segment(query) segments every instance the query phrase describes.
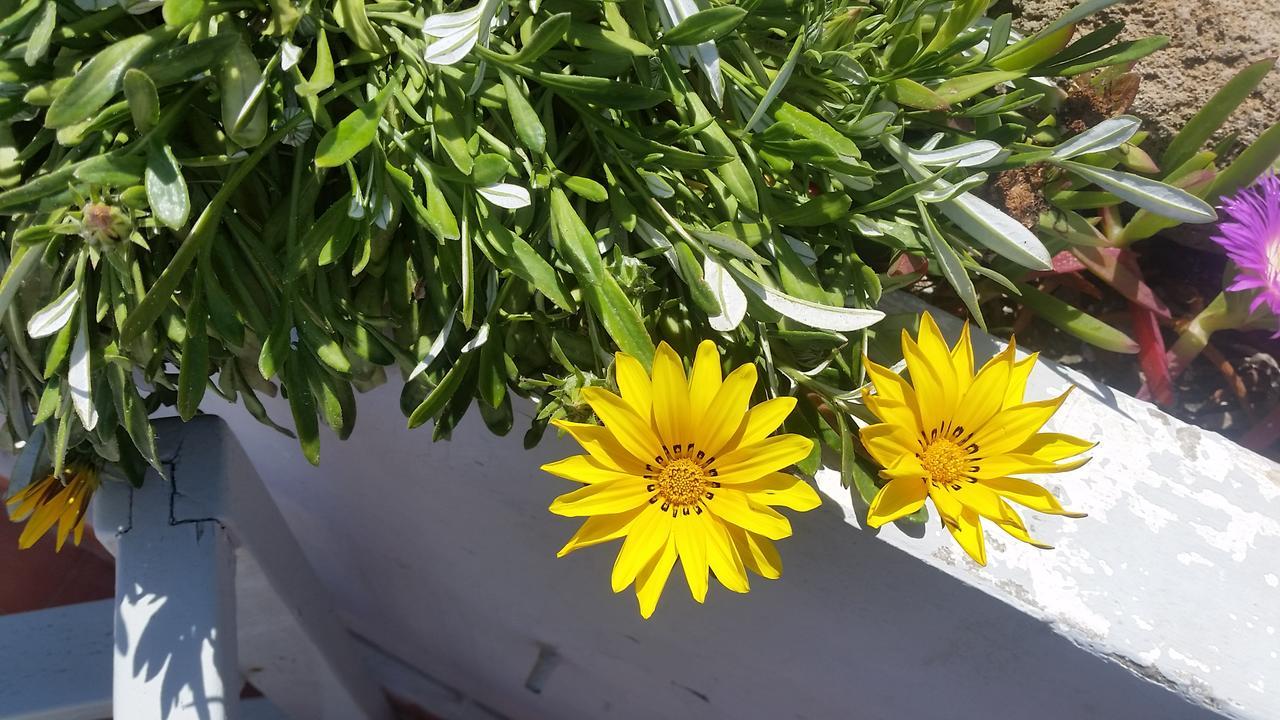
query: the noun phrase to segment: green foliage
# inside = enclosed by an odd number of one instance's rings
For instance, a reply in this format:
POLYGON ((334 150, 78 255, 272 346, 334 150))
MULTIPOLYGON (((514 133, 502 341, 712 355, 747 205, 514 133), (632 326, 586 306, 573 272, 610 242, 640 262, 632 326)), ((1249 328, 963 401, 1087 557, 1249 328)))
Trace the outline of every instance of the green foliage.
MULTIPOLYGON (((860 357, 882 288, 902 283, 886 271, 902 255, 921 256, 979 318, 982 294, 1010 293, 1027 270, 1044 269, 1063 241, 1048 231, 1037 235, 979 192, 990 173, 1044 164, 1052 188, 1080 192, 1089 181, 1153 212, 1188 220, 1200 210, 1187 193, 1128 178, 1099 139, 1085 156, 1051 157, 1065 133, 1048 116, 1062 95, 1052 81, 1151 53, 1163 40, 1110 44, 1118 29, 1071 40, 1075 22, 1109 3, 1094 0, 1035 35, 1016 41, 1008 16, 986 21, 985 2, 747 0, 709 3, 700 13, 674 1, 484 0, 471 15, 440 19, 458 3, 170 0, 138 14, 36 0, 8 0, 0 37, 0 228, 6 265, 0 291, 5 428, 12 442, 39 431, 57 466, 68 449, 87 445, 106 460, 157 459, 146 413, 170 404, 188 418, 212 389, 275 428, 258 396, 284 392, 303 452, 314 463, 320 456, 319 421, 345 438, 355 420, 354 394, 400 374, 409 425, 432 423, 445 438, 473 403, 495 433, 513 427, 512 394, 538 400, 531 443, 553 417, 585 417, 577 390, 608 377, 612 352, 621 349, 648 363, 659 340, 688 355, 700 339, 713 337, 735 361, 760 364, 769 393, 804 392, 840 417, 838 434, 809 403, 790 422, 796 432, 823 438, 854 467, 848 391, 862 384, 860 357), (28 333, 29 321, 61 296, 69 311, 40 318, 47 335, 28 333), (138 448, 121 455, 121 437, 138 448)), ((1107 330, 1042 301, 1068 327, 1097 336, 1107 330)))

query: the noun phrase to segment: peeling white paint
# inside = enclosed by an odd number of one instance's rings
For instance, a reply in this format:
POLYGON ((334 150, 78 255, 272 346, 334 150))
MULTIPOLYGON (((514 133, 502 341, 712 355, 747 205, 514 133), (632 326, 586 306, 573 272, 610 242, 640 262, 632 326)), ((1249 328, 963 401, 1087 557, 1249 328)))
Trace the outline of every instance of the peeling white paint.
POLYGON ((1184 565, 1198 564, 1208 567, 1213 567, 1214 565, 1211 561, 1198 553, 1194 552, 1186 552, 1177 554, 1177 560, 1184 565))
POLYGON ((1271 587, 1280 587, 1280 577, 1272 573, 1268 573, 1263 576, 1266 583, 1271 587))
POLYGON ((1168 651, 1168 657, 1173 660, 1183 663, 1204 673, 1212 672, 1210 666, 1202 662, 1196 660, 1190 656, 1171 648, 1168 651))

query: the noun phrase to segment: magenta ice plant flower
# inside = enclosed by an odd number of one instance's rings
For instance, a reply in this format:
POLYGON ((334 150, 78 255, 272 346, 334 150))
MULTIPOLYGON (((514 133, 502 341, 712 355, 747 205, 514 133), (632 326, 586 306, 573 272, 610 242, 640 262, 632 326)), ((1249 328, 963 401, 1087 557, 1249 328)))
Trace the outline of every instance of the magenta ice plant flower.
POLYGON ((1268 173, 1250 186, 1223 201, 1222 209, 1225 217, 1219 224, 1213 239, 1221 246, 1238 269, 1237 278, 1226 289, 1230 291, 1255 292, 1250 308, 1251 313, 1266 304, 1273 314, 1280 318, 1280 178, 1274 173, 1268 173))

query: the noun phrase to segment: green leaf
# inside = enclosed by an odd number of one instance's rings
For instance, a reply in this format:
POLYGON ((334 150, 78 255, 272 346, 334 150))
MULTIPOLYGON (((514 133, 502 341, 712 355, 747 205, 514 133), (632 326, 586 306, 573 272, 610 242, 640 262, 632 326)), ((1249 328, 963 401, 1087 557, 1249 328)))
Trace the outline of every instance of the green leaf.
POLYGON ((565 311, 572 312, 577 308, 552 266, 525 240, 512 232, 492 213, 485 213, 482 217, 482 226, 487 238, 497 252, 490 259, 497 267, 508 270, 525 281, 565 311))
POLYGON ((107 362, 106 372, 116 405, 116 411, 134 445, 149 464, 163 475, 163 470, 160 461, 154 430, 149 422, 145 404, 139 394, 136 386, 127 373, 123 364, 116 362, 107 362))
MULTIPOLYGON (((185 314, 186 328, 186 335, 183 341, 178 381, 177 408, 180 416, 184 420, 190 420, 197 412, 207 385, 210 365, 209 360, 209 338, 207 332, 207 315, 204 292, 194 291, 185 314)), ((201 274, 197 273, 198 282, 201 274)))
POLYGON ((342 120, 321 139, 316 150, 315 163, 317 168, 334 167, 348 161, 357 153, 369 146, 376 136, 379 121, 393 85, 389 83, 381 89, 373 99, 354 111, 342 120))
POLYGON ((1025 73, 1020 70, 1010 70, 1006 71, 990 71, 950 78, 935 88, 933 92, 946 104, 956 103, 971 98, 1000 84, 1022 77, 1025 73))
POLYGON ((131 35, 108 46, 83 65, 49 107, 45 115, 45 126, 54 129, 65 128, 93 117, 119 90, 124 73, 160 44, 172 38, 173 32, 163 28, 156 28, 146 33, 131 35))
POLYGON ((468 371, 476 355, 470 352, 463 354, 444 376, 440 383, 433 388, 427 396, 414 410, 408 418, 408 428, 414 428, 419 427, 442 410, 458 389, 468 371))
POLYGON ((538 115, 513 77, 508 72, 500 72, 508 107, 515 131, 522 144, 537 158, 544 154, 546 141, 546 131, 538 115))
POLYGON ((797 206, 773 214, 773 220, 777 225, 796 227, 812 227, 824 225, 839 221, 847 214, 852 199, 845 193, 827 193, 813 198, 797 206))
POLYGON ((40 14, 35 21, 28 37, 23 57, 25 63, 29 66, 34 66, 47 54, 56 24, 57 18, 57 2, 40 2, 40 14))
POLYGON ((376 29, 370 21, 367 14, 365 0, 338 0, 333 7, 333 15, 336 22, 354 43, 359 48, 375 55, 383 53, 384 49, 380 38, 376 29))
POLYGON ((1120 331, 1075 307, 1064 302, 1027 284, 1015 281, 1015 284, 1021 292, 1022 303, 1055 326, 1070 334, 1102 349, 1125 354, 1136 354, 1140 348, 1136 342, 1120 331))
POLYGON ((233 142, 244 148, 256 147, 263 141, 268 131, 267 104, 262 101, 263 90, 260 86, 264 81, 261 68, 255 55, 241 36, 230 48, 219 68, 218 78, 221 91, 221 118, 224 131, 233 142))
POLYGON ((1100 152, 1118 147, 1129 141, 1140 128, 1141 121, 1133 116, 1123 115, 1105 120, 1054 148, 1051 155, 1053 159, 1063 160, 1090 153, 1100 152))
POLYGON ((316 41, 316 62, 310 78, 305 82, 300 82, 295 85, 295 92, 304 97, 317 95, 332 86, 335 80, 333 62, 326 32, 320 28, 316 41))
POLYGON ((754 251, 751 246, 734 236, 725 234, 716 230, 709 230, 694 228, 691 233, 700 240, 732 256, 751 262, 755 262, 766 266, 771 264, 768 260, 754 251))
POLYGON ((26 277, 38 266, 47 246, 46 242, 38 246, 22 246, 18 249, 0 281, 0 317, 5 314, 26 277))
POLYGON ((1218 219, 1213 207, 1202 200, 1181 189, 1153 180, 1129 173, 1090 166, 1072 161, 1055 161, 1059 166, 1076 174, 1136 206, 1166 217, 1190 223, 1207 223, 1218 219))
POLYGON ((1211 136, 1248 97, 1275 65, 1276 59, 1267 59, 1251 64, 1238 73, 1212 96, 1208 102, 1188 121, 1170 142, 1160 159, 1160 165, 1167 169, 1177 168, 1194 156, 1211 136))
POLYGON ((886 86, 886 96, 895 102, 909 107, 926 110, 943 110, 949 106, 949 102, 936 92, 917 82, 908 78, 898 78, 886 86))
POLYGON ((557 45, 564 36, 571 23, 572 14, 568 12, 562 12, 549 17, 540 24, 517 53, 504 57, 509 63, 524 65, 530 65, 546 52, 557 45))
POLYGON ((297 436, 305 458, 313 465, 318 465, 320 457, 320 443, 316 403, 308 381, 308 375, 303 365, 302 350, 292 350, 284 364, 284 384, 295 426, 297 436))
POLYGON ((139 67, 152 79, 157 87, 161 88, 188 81, 193 77, 220 64, 238 38, 237 33, 223 33, 212 37, 158 51, 139 67))
POLYGON ((191 208, 187 186, 179 165, 169 145, 160 145, 152 144, 148 150, 145 182, 148 204, 157 220, 171 229, 178 230, 186 224, 191 208))
POLYGON ((1153 36, 1135 41, 1126 41, 1088 54, 1062 66, 1055 66, 1036 71, 1036 75, 1049 75, 1071 77, 1103 67, 1130 63, 1147 56, 1167 46, 1171 40, 1165 36, 1153 36))
POLYGON ((159 120, 160 114, 160 104, 156 86, 149 76, 142 70, 135 68, 131 68, 125 72, 123 79, 124 94, 128 103, 135 127, 141 132, 145 132, 155 127, 159 120))
POLYGON ((622 82, 600 77, 581 75, 566 75, 537 71, 533 71, 529 75, 540 84, 560 94, 568 96, 574 99, 620 110, 640 110, 652 107, 670 99, 669 93, 626 82, 622 82))
POLYGON ((731 5, 727 5, 697 12, 687 17, 661 36, 660 43, 666 45, 696 45, 706 42, 715 42, 729 34, 748 16, 747 9, 731 5))
POLYGON ((196 21, 204 9, 205 0, 163 0, 162 14, 165 24, 174 28, 182 28, 196 21))
POLYGON ((1205 197, 1216 199, 1233 193, 1251 183, 1275 163, 1280 156, 1280 121, 1267 129, 1226 168, 1220 172, 1205 197))
POLYGON ((986 328, 975 288, 958 254, 941 234, 929 213, 925 204, 917 198, 917 208, 926 231, 925 235, 928 240, 932 251, 940 266, 943 275, 963 302, 971 315, 981 327, 986 328))

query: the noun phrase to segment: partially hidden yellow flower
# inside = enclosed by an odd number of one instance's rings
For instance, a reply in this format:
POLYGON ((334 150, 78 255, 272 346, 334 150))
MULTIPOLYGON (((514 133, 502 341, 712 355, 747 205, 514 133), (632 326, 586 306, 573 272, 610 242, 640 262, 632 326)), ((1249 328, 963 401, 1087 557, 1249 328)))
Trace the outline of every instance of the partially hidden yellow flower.
POLYGON ((780 397, 749 407, 757 376, 754 365, 742 365, 722 379, 718 350, 712 341, 700 343, 688 379, 682 361, 665 342, 657 349, 651 377, 637 359, 619 352, 614 366, 621 396, 601 388, 585 388, 582 394, 604 425, 556 421, 556 425, 574 437, 587 453, 542 466, 545 471, 586 486, 556 498, 549 508, 554 514, 588 518, 558 554, 624 537, 612 571, 612 589, 618 593, 634 582, 642 617, 650 618, 678 557, 694 600, 702 603, 708 590, 708 569, 728 590, 748 592, 747 569, 772 580, 781 576, 781 560, 772 542, 791 535, 790 521, 770 506, 806 511, 821 505, 818 495, 805 481, 780 471, 809 455, 813 441, 794 434, 770 436, 796 406, 794 397, 780 397))
POLYGON ((100 481, 98 467, 90 463, 72 461, 64 470, 61 477, 52 474, 32 483, 8 500, 11 519, 15 522, 27 521, 19 540, 19 547, 24 550, 31 547, 56 524, 56 550, 60 551, 69 535, 78 546, 83 534, 86 514, 90 500, 100 481))
POLYGON ((865 364, 876 393, 865 396, 866 405, 882 422, 861 428, 860 437, 870 456, 884 468, 879 475, 888 481, 875 496, 868 511, 867 523, 874 528, 916 512, 929 497, 946 527, 974 561, 985 566, 986 554, 980 518, 988 519, 1019 540, 1043 548, 1051 547, 1032 538, 1008 500, 1043 513, 1082 518, 1083 514, 1068 512, 1047 489, 1014 475, 1063 472, 1080 467, 1090 458, 1073 459, 1096 444, 1066 434, 1038 432, 1071 392, 1049 400, 1023 402, 1026 385, 1038 353, 1018 361, 1013 343, 986 363, 976 374, 967 323, 955 347, 949 348, 930 314, 923 314, 918 342, 902 331, 902 349, 911 382, 887 368, 866 360, 865 364))

